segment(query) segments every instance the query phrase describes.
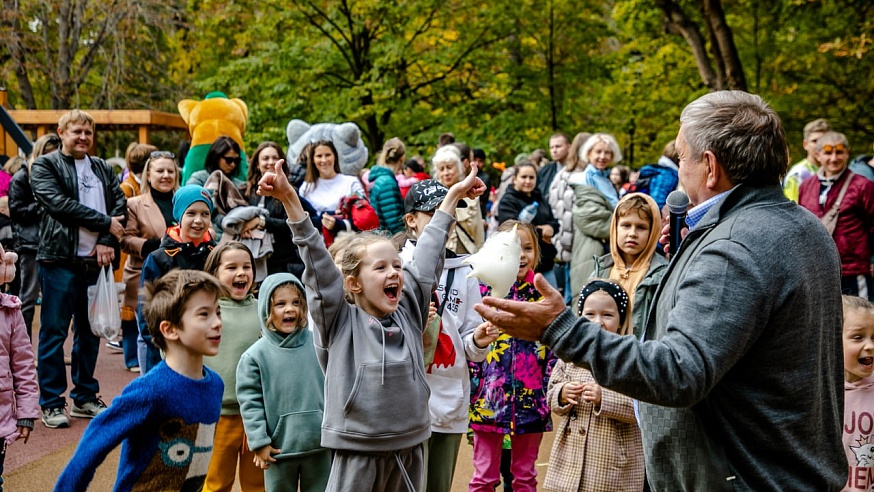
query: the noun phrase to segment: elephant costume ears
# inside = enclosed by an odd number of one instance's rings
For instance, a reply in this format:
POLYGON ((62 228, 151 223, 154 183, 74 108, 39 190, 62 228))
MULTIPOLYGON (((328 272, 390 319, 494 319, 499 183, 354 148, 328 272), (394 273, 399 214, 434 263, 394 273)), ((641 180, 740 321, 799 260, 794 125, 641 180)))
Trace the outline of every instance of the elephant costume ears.
POLYGON ((352 122, 347 122, 339 124, 331 123, 320 123, 311 125, 300 119, 291 119, 287 125, 286 134, 289 144, 287 156, 290 163, 298 163, 302 153, 307 145, 320 141, 331 141, 338 152, 339 163, 342 173, 356 177, 366 164, 368 157, 368 150, 361 137, 361 132, 358 126, 352 122))

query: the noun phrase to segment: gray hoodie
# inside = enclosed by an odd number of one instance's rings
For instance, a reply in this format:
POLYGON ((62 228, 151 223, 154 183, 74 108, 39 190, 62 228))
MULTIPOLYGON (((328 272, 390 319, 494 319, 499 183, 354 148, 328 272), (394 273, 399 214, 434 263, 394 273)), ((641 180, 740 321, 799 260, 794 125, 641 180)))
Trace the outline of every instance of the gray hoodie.
POLYGON ((307 288, 307 298, 317 338, 328 354, 325 365, 325 416, 322 428, 322 445, 328 448, 375 452, 393 451, 416 446, 431 436, 428 403, 430 392, 425 380, 422 333, 431 296, 442 268, 447 232, 455 219, 439 210, 423 233, 413 254, 413 260, 403 265, 404 284, 398 309, 382 321, 344 300, 342 276, 328 253, 323 241, 309 219, 288 223, 305 265, 303 280, 307 288))
POLYGON ((320 444, 320 430, 324 409, 324 376, 316 358, 311 331, 305 327, 286 335, 267 329, 266 322, 269 313, 271 297, 276 288, 291 282, 304 291, 303 286, 295 276, 287 273, 279 273, 267 277, 261 285, 258 310, 261 323, 262 337, 243 354, 237 367, 236 389, 245 431, 250 449, 257 450, 269 444, 282 451, 276 458, 298 457, 323 450, 320 444))

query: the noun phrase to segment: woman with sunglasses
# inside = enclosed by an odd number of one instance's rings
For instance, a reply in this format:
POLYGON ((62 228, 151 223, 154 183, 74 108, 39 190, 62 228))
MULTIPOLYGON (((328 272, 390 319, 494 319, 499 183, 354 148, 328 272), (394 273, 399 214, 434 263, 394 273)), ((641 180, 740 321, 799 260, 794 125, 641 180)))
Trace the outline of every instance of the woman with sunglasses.
POLYGON ((848 169, 850 151, 846 135, 831 131, 823 134, 816 142, 816 160, 821 166, 815 175, 806 179, 799 188, 799 204, 817 216, 833 236, 841 261, 841 283, 842 293, 874 300, 874 283, 872 279, 872 232, 874 228, 874 183, 848 169))
POLYGON ((244 175, 241 164, 242 160, 240 147, 232 138, 225 136, 221 136, 216 139, 207 152, 203 170, 194 172, 188 180, 186 184, 195 184, 200 186, 204 185, 211 174, 217 170, 221 170, 234 184, 240 190, 245 186, 244 175))
POLYGON ((137 342, 138 328, 135 317, 138 300, 138 291, 143 263, 146 257, 159 247, 166 230, 175 224, 172 213, 174 192, 179 188, 179 170, 173 153, 165 151, 153 151, 145 162, 142 173, 141 194, 127 201, 128 217, 124 235, 121 241, 121 248, 128 255, 124 267, 123 280, 126 286, 122 316, 122 346, 126 368, 132 372, 139 372, 137 356, 137 342))

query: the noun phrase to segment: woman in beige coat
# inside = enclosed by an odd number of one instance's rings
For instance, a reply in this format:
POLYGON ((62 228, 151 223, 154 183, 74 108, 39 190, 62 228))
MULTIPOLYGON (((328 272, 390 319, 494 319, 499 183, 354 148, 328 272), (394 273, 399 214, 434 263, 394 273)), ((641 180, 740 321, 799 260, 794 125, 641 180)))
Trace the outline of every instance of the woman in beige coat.
POLYGON ((123 281, 125 285, 125 297, 122 312, 122 344, 126 368, 133 372, 139 372, 137 357, 137 340, 138 330, 135 316, 138 300, 138 289, 143 261, 150 253, 158 248, 167 228, 173 224, 172 211, 172 198, 179 185, 179 171, 173 153, 157 151, 152 153, 144 166, 141 194, 127 201, 128 218, 120 247, 128 256, 124 266, 123 281))
MULTIPOLYGON (((485 224, 482 216, 479 200, 483 197, 477 197, 472 199, 466 198, 459 202, 465 204, 456 209, 456 225, 450 233, 445 247, 457 254, 475 254, 482 246, 485 239, 485 224)), ((449 188, 463 178, 467 173, 462 163, 461 156, 457 148, 452 145, 447 145, 438 149, 432 159, 432 174, 438 182, 449 188)))
MULTIPOLYGON (((644 461, 641 437, 630 398, 599 386, 589 371, 570 363, 559 360, 554 367, 548 385, 547 400, 551 410, 556 415, 555 436, 544 486, 546 490, 561 492, 608 490, 642 491, 644 482, 644 461)), ((628 313, 629 299, 623 288, 612 280, 592 280, 581 291, 579 313, 608 331, 628 336, 631 332, 628 313)))

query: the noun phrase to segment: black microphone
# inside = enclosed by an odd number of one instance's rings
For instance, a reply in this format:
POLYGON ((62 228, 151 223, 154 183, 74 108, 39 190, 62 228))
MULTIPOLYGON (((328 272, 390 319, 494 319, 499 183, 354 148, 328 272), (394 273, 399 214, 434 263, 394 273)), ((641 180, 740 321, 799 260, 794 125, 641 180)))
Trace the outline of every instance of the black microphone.
POLYGON ((690 202, 687 194, 679 190, 675 190, 667 196, 666 202, 670 211, 670 217, 669 221, 670 229, 669 238, 670 254, 673 256, 677 254, 679 246, 682 240, 681 231, 685 226, 685 219, 690 202))

